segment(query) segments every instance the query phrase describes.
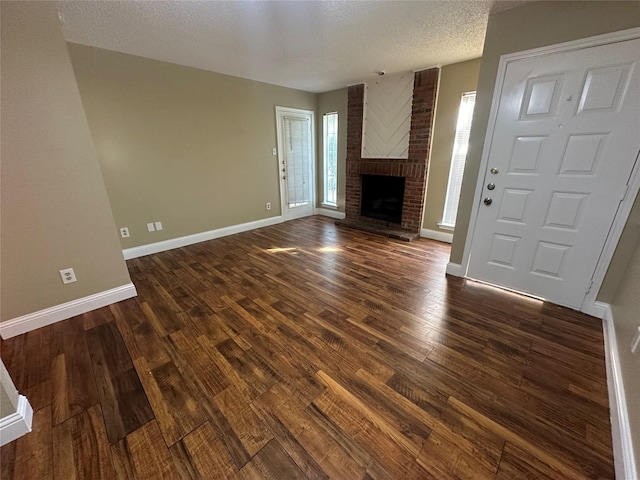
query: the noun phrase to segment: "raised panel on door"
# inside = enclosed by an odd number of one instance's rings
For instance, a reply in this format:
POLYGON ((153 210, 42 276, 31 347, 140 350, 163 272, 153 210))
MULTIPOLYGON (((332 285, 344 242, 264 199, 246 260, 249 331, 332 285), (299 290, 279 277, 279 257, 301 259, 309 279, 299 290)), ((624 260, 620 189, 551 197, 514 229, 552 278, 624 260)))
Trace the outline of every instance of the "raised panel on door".
POLYGON ((469 277, 536 295, 558 304, 579 308, 589 287, 595 268, 640 149, 640 39, 514 61, 507 66, 498 106, 485 179, 473 236, 468 269, 469 277), (492 198, 489 206, 483 203, 484 198, 492 198), (490 182, 496 187, 492 190, 485 188, 490 182))

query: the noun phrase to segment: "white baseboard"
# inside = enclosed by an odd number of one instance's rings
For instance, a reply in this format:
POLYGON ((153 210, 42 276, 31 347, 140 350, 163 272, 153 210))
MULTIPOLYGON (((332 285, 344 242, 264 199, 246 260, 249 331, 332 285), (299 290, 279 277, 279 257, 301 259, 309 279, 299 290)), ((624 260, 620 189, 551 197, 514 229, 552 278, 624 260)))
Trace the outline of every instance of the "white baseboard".
POLYGON ((420 231, 420 237, 422 237, 442 242, 452 243, 453 238, 453 234, 445 232, 423 228, 420 231))
POLYGON ((26 397, 21 394, 18 399, 17 412, 0 419, 0 446, 3 446, 32 431, 33 410, 26 397))
POLYGON ((123 251, 124 258, 127 260, 143 256, 161 252, 194 244, 226 236, 251 230, 281 223, 284 221, 282 215, 231 226, 167 240, 125 249, 123 251))
POLYGON ((604 320, 608 310, 610 313, 610 308, 609 304, 597 301, 587 304, 582 306, 581 311, 586 314, 594 317, 599 318, 604 320))
POLYGON ((446 270, 446 274, 458 277, 464 277, 464 274, 462 266, 458 264, 450 262, 447 265, 446 270))
POLYGON ((35 312, 0 323, 0 335, 4 340, 72 317, 84 313, 136 296, 137 292, 132 282, 125 285, 91 295, 35 312))
POLYGON ((336 219, 341 220, 345 218, 345 213, 337 210, 326 208, 316 208, 314 213, 317 215, 321 215, 336 219))
POLYGON ((627 407, 623 380, 620 368, 618 350, 612 311, 610 305, 600 302, 595 303, 600 303, 599 308, 604 308, 603 323, 604 342, 609 402, 611 419, 612 438, 616 479, 637 479, 637 469, 635 461, 627 407))

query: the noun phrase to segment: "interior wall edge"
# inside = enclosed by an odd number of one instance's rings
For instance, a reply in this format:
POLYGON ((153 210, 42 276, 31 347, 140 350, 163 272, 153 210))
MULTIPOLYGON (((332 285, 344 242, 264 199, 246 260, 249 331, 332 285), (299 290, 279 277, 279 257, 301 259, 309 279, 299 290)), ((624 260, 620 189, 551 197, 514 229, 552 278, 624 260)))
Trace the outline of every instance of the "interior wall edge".
POLYGON ((33 410, 26 396, 20 395, 18 401, 17 411, 14 413, 0 419, 0 446, 3 446, 32 431, 33 410))
POLYGON ((633 445, 631 433, 623 379, 620 364, 613 314, 610 305, 602 303, 606 313, 603 318, 603 330, 608 391, 611 420, 612 440, 616 478, 625 479, 637 479, 637 468, 634 456, 633 445))

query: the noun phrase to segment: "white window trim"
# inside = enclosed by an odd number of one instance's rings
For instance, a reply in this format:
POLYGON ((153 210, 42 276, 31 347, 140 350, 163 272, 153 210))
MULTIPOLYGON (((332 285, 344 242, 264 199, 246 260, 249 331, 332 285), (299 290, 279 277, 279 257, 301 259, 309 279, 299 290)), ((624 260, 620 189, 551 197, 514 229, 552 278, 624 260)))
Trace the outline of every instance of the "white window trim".
MULTIPOLYGON (((336 115, 336 121, 339 126, 339 119, 337 110, 332 112, 327 112, 323 114, 322 130, 323 152, 323 158, 322 181, 323 182, 322 189, 322 198, 321 205, 324 207, 333 208, 337 208, 337 177, 336 180, 336 201, 334 202, 327 201, 327 155, 326 126, 326 119, 328 115, 336 115)), ((336 153, 336 164, 337 162, 337 151, 336 153)), ((338 135, 337 128, 336 130, 336 136, 338 135)))
POLYGON ((438 227, 443 230, 454 231, 455 229, 455 225, 448 224, 440 222, 436 224, 438 225, 438 227))
POLYGON ((468 98, 473 98, 473 103, 475 108, 475 101, 476 91, 464 92, 461 97, 451 160, 442 219, 438 226, 443 229, 448 230, 454 230, 459 202, 459 197, 466 158, 473 114, 473 107, 469 116, 462 117, 463 110, 468 98), (459 140, 461 129, 466 140, 464 147, 464 157, 458 152, 462 146, 459 140), (456 199, 451 189, 457 190, 458 194, 456 199))

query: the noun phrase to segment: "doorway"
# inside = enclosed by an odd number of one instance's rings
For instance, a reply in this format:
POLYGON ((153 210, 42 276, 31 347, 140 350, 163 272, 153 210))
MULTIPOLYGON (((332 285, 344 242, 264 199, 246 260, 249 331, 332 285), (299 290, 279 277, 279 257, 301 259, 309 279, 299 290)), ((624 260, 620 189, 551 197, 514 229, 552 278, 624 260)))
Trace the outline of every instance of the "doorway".
POLYGON ((610 40, 593 45, 570 46, 552 51, 516 54, 503 57, 494 99, 477 192, 472 238, 467 242, 471 249, 466 256, 468 277, 541 297, 551 302, 583 310, 588 293, 594 300, 610 259, 604 253, 614 248, 638 187, 637 162, 640 146, 640 42, 636 33, 634 38, 610 40))
POLYGON ((276 107, 278 156, 278 169, 280 180, 281 204, 282 214, 285 221, 312 215, 315 209, 315 172, 314 111, 280 107, 276 107))

